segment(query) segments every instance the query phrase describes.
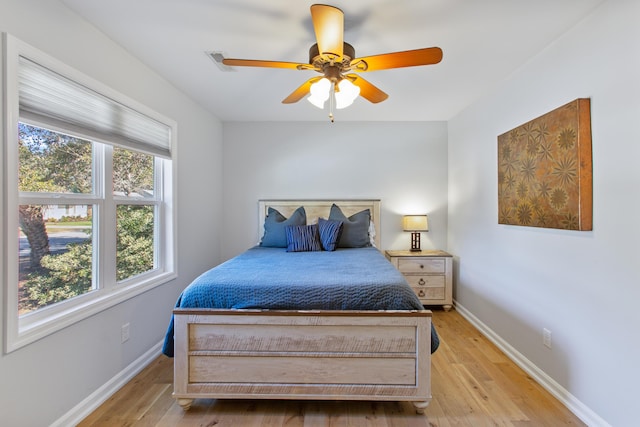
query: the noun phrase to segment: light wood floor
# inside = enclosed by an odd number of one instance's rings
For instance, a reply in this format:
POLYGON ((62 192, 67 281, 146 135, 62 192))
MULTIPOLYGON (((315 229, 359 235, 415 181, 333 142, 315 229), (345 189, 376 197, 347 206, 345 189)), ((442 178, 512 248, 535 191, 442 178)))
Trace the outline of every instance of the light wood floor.
POLYGON ((423 415, 417 415, 411 404, 406 402, 294 401, 196 399, 190 411, 184 412, 172 398, 172 360, 162 355, 82 422, 79 426, 131 426, 274 427, 322 427, 371 426, 379 427, 520 426, 584 426, 584 424, 512 362, 453 309, 449 312, 434 311, 433 321, 440 335, 441 346, 432 359, 432 391, 433 399, 423 415))

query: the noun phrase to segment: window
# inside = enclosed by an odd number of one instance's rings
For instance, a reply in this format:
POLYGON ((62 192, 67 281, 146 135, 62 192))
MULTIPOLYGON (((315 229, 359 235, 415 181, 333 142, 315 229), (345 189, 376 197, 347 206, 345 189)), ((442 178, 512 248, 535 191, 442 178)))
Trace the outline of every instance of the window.
POLYGON ((1 264, 6 297, 5 352, 13 350, 175 277, 173 182, 171 150, 176 128, 173 122, 124 97, 5 34, 6 89, 4 125, 5 179, 2 188, 7 203, 3 207, 4 228, 7 232, 1 264))

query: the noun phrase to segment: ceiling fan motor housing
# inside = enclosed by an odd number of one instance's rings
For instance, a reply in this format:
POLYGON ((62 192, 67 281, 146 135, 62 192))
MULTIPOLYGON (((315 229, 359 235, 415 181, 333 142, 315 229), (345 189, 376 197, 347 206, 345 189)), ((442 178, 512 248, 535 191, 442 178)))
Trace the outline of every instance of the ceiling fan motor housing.
MULTIPOLYGON (((319 51, 318 44, 316 43, 310 47, 309 52, 309 64, 313 65, 320 64, 328 61, 322 58, 319 51)), ((343 56, 341 62, 345 67, 349 65, 352 59, 355 58, 355 50, 353 46, 348 43, 343 42, 343 56)))

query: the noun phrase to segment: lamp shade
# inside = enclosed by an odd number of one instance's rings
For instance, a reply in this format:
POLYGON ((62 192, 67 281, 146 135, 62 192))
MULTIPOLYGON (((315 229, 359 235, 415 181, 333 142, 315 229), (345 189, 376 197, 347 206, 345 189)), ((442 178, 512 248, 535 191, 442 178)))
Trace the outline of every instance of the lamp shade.
POLYGON ((404 215, 403 218, 403 231, 410 231, 414 232, 419 231, 429 231, 428 224, 428 219, 427 215, 404 215))

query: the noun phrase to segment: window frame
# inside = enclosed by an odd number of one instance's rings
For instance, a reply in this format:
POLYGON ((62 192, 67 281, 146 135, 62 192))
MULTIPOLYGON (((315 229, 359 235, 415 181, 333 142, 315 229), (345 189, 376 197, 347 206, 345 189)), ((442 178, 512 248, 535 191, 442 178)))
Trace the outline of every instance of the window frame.
MULTIPOLYGON (((4 354, 13 351, 169 281, 177 277, 176 207, 174 196, 176 187, 175 154, 177 123, 169 119, 4 32, 2 41, 4 66, 0 71, 0 79, 4 87, 3 113, 0 119, 3 146, 0 156, 4 173, 0 174, 0 206, 3 217, 0 257, 1 281, 3 289, 4 325, 4 354), (21 117, 19 107, 18 76, 20 56, 54 71, 110 100, 134 110, 170 128, 170 158, 164 158, 141 147, 139 151, 154 155, 154 198, 132 198, 113 195, 110 163, 104 160, 107 152, 120 145, 76 126, 65 126, 61 121, 44 123, 31 117, 21 117), (18 205, 26 202, 36 204, 92 204, 99 214, 93 225, 94 245, 94 290, 21 316, 18 313, 18 205), (19 121, 93 141, 93 161, 94 188, 92 194, 53 194, 43 197, 38 193, 18 192, 18 125, 19 121), (115 249, 115 209, 118 204, 154 205, 154 244, 155 250, 154 269, 118 282, 116 280, 115 249), (108 253, 112 253, 112 264, 107 266, 108 253), (113 236, 106 237, 111 230, 113 236)), ((125 149, 135 149, 135 142, 129 142, 125 149)))

